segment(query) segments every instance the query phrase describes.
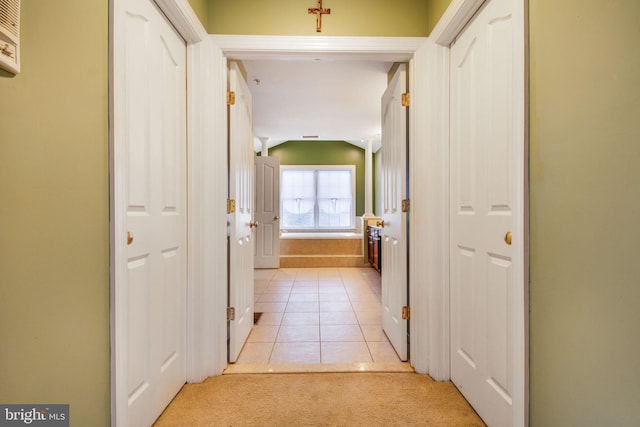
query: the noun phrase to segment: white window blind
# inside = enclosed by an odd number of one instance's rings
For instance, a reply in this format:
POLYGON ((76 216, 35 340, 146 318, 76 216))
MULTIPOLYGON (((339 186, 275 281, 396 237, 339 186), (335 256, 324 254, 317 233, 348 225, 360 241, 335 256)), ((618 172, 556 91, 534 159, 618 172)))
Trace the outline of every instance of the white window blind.
POLYGON ((355 165, 347 166, 281 166, 281 225, 282 229, 311 230, 317 229, 328 230, 354 229, 355 205, 355 165))

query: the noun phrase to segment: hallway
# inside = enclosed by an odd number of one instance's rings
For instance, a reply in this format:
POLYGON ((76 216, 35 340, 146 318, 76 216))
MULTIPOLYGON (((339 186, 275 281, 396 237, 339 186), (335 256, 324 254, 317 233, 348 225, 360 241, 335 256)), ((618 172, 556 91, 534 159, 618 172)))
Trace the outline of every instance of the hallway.
POLYGON ((285 269, 255 270, 255 311, 261 314, 235 364, 230 364, 225 373, 298 372, 344 372, 348 371, 391 372, 412 372, 410 365, 399 359, 382 330, 380 311, 381 286, 379 273, 371 268, 289 268, 285 269))

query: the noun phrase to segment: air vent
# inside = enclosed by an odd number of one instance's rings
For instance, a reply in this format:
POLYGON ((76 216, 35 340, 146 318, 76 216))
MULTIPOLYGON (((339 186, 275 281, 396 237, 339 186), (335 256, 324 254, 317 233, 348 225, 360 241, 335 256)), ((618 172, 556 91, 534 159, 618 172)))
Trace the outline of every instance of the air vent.
POLYGON ((317 135, 303 135, 302 138, 305 139, 317 139, 320 137, 317 135))
POLYGON ((20 71, 19 45, 20 25, 20 0, 0 0, 0 68, 4 69, 15 74, 20 71))

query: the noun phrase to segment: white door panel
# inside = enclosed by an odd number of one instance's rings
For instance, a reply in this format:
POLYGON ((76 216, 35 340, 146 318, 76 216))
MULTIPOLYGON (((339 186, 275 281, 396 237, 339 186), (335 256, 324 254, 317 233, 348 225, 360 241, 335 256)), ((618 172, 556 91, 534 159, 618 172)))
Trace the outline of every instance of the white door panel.
POLYGON ((118 307, 126 310, 126 316, 116 329, 125 333, 116 337, 120 363, 115 368, 125 372, 126 386, 117 385, 118 394, 126 393, 126 401, 120 396, 118 400, 127 404, 126 417, 128 425, 151 425, 183 385, 186 378, 186 232, 186 48, 184 42, 149 0, 137 0, 126 3, 126 9, 120 11, 125 27, 122 62, 116 62, 116 75, 123 79, 115 82, 125 86, 124 115, 118 125, 123 127, 122 140, 116 140, 116 149, 123 149, 125 159, 123 188, 126 194, 126 228, 131 234, 132 240, 126 251, 126 283, 117 283, 118 307))
POLYGON ((451 372, 452 380, 486 422, 492 426, 509 426, 512 422, 513 365, 512 295, 513 288, 512 251, 504 239, 506 233, 514 228, 513 217, 514 183, 510 164, 513 142, 511 30, 511 0, 491 0, 481 10, 451 48, 451 232, 451 372))
POLYGON ((384 224, 381 235, 382 314, 383 328, 401 360, 406 361, 408 357, 407 350, 407 320, 402 318, 403 306, 407 306, 407 246, 406 213, 402 211, 402 200, 407 198, 407 110, 402 105, 402 94, 406 92, 406 65, 401 64, 388 86, 382 98, 382 151, 383 217, 384 224))
POLYGON ((235 212, 229 215, 230 226, 229 249, 230 264, 229 277, 229 305, 235 309, 235 318, 229 322, 229 362, 235 362, 253 326, 253 302, 254 234, 250 225, 253 220, 254 188, 254 167, 252 105, 251 95, 237 64, 234 62, 230 64, 229 75, 230 91, 235 92, 235 103, 229 106, 230 123, 229 128, 229 198, 235 201, 235 212))
POLYGON ((255 157, 256 195, 256 204, 255 219, 259 225, 256 229, 255 268, 280 268, 280 165, 279 158, 264 156, 255 157))

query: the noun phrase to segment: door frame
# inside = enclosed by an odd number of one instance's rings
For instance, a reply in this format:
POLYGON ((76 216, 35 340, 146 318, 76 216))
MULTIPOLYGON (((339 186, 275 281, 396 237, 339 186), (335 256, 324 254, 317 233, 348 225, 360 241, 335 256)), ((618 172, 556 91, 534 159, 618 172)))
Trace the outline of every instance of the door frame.
MULTIPOLYGON (((411 192, 409 295, 412 306, 410 323, 412 364, 416 372, 429 374, 436 380, 449 380, 449 190, 448 173, 449 117, 448 112, 449 46, 482 4, 484 0, 453 0, 433 31, 429 38, 367 37, 209 36, 187 0, 155 0, 187 43, 188 117, 188 211, 187 382, 200 382, 209 376, 221 374, 226 367, 226 286, 227 282, 226 223, 226 61, 228 56, 241 55, 246 59, 256 57, 271 58, 297 54, 349 56, 356 59, 378 59, 410 62, 409 90, 412 94, 409 135, 410 188, 411 192)), ((519 144, 514 149, 514 169, 518 178, 518 191, 515 235, 524 236, 514 241, 515 277, 517 288, 514 294, 514 365, 519 367, 514 378, 514 425, 528 425, 528 205, 527 156, 528 150, 527 45, 527 0, 513 0, 515 20, 514 61, 515 84, 514 91, 517 122, 513 128, 519 144)), ((111 337, 114 344, 115 284, 120 274, 116 264, 126 244, 120 213, 114 211, 114 200, 121 196, 111 177, 111 337)), ((114 97, 121 96, 113 91, 113 34, 120 29, 113 19, 114 1, 110 5, 110 117, 114 117, 114 97)), ((112 349, 112 424, 116 423, 116 399, 117 363, 112 349)), ((114 167, 114 126, 110 120, 110 176, 123 172, 114 167)))
MULTIPOLYGON (((391 62, 408 62, 409 82, 409 91, 412 95, 412 104, 409 110, 409 153, 418 145, 415 141, 426 141, 428 136, 428 124, 423 120, 417 120, 416 117, 427 117, 427 59, 429 39, 420 37, 384 37, 262 36, 210 35, 207 42, 216 56, 214 69, 224 73, 224 65, 227 59, 247 60, 264 59, 285 59, 293 57, 313 57, 372 60, 391 62)), ((429 356, 426 350, 440 346, 426 328, 428 317, 425 302, 429 300, 429 287, 422 284, 428 271, 423 264, 411 263, 410 273, 409 298, 412 303, 412 317, 409 322, 412 333, 410 345, 411 362, 417 372, 429 373, 429 356), (412 283, 422 283, 413 287, 412 283)), ((226 89, 221 83, 227 80, 223 73, 213 78, 217 83, 211 92, 206 95, 213 99, 224 99, 226 89)), ((414 218, 416 210, 411 209, 409 220, 412 225, 410 236, 425 235, 425 231, 422 222, 414 218)), ((409 237, 413 243, 410 252, 410 259, 415 259, 415 254, 422 253, 425 242, 409 237)), ((213 115, 215 124, 219 132, 223 132, 226 116, 213 115)), ((420 188, 414 182, 418 183, 424 177, 411 175, 409 184, 411 189, 420 188)), ((416 170, 415 158, 410 156, 410 170, 416 170)), ((422 194, 413 193, 411 199, 422 198, 422 194)), ((218 299, 223 297, 222 289, 217 289, 218 299)), ((213 168, 227 166, 217 163, 213 168)), ((219 372, 225 369, 225 365, 218 367, 219 372)), ((445 375, 439 379, 449 379, 445 375)))

